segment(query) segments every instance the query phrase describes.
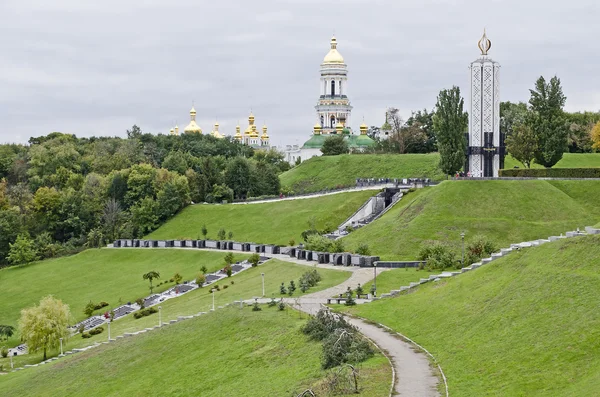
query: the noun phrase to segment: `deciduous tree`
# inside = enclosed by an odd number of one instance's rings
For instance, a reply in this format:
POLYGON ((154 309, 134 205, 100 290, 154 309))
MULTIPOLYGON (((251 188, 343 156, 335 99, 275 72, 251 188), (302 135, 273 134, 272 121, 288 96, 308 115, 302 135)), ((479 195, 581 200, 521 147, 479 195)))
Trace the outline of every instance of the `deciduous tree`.
POLYGON ((347 143, 343 135, 331 135, 325 139, 321 148, 321 151, 324 156, 331 156, 336 155, 345 154, 349 152, 349 148, 347 143))
POLYGON ((506 138, 506 144, 508 152, 517 160, 521 162, 525 167, 530 168, 532 160, 533 160, 537 151, 537 142, 536 137, 530 127, 524 124, 514 126, 512 134, 506 138))
POLYGON ((455 86, 451 89, 445 89, 439 92, 436 107, 436 111, 433 117, 433 125, 436 136, 440 158, 439 167, 447 175, 453 174, 461 169, 464 165, 466 153, 466 144, 464 135, 468 127, 468 114, 463 110, 464 106, 464 99, 461 97, 459 88, 455 86))

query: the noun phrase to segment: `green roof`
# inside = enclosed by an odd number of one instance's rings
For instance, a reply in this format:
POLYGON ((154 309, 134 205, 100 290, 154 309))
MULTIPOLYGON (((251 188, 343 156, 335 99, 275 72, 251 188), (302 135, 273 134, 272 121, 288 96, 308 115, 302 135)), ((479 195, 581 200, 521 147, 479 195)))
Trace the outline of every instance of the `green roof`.
POLYGON ((316 148, 316 149, 321 148, 324 142, 328 135, 316 134, 318 135, 312 135, 312 137, 307 141, 306 141, 302 147, 303 149, 307 149, 316 148))

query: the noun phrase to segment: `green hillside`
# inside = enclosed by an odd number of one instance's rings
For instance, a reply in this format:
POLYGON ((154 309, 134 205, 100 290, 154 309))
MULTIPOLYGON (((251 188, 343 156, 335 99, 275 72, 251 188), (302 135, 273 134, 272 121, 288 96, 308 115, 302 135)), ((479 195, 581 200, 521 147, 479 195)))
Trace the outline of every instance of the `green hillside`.
POLYGON ((439 157, 437 153, 430 154, 408 154, 402 155, 378 154, 326 156, 314 157, 302 163, 298 166, 280 175, 281 186, 297 193, 316 191, 344 186, 354 186, 356 178, 368 178, 372 177, 381 178, 398 178, 425 177, 437 180, 445 179, 437 167, 439 157))
MULTIPOLYGON (((317 383, 326 373, 320 369, 321 344, 310 341, 299 330, 305 320, 292 311, 279 311, 265 306, 260 312, 230 308, 124 340, 65 358, 57 362, 3 376, 1 383, 4 396, 105 396, 109 395, 140 396, 191 395, 200 396, 294 396, 317 383)), ((363 364, 361 375, 362 396, 387 396, 391 379, 389 364, 383 356, 378 355, 363 364)))
POLYGON ((596 396, 600 387, 600 247, 600 235, 557 242, 511 254, 482 268, 451 279, 425 285, 410 294, 362 305, 353 309, 354 313, 389 326, 411 338, 429 350, 439 361, 448 379, 450 396, 596 396))
POLYGON ((373 252, 385 259, 414 259, 423 243, 434 240, 453 243, 460 251, 460 235, 464 230, 466 243, 478 235, 482 235, 496 242, 499 247, 504 247, 516 242, 542 238, 595 224, 600 220, 600 208, 597 204, 600 196, 600 181, 554 181, 528 180, 524 181, 445 181, 434 187, 418 190, 405 196, 396 206, 378 220, 352 233, 343 239, 347 247, 355 248, 362 243, 367 243, 373 252))
POLYGON ((216 239, 219 229, 224 228, 227 232, 233 231, 233 240, 287 245, 290 239, 294 239, 297 243, 301 241, 301 233, 309 228, 308 222, 311 217, 315 219, 317 228, 321 229, 328 225, 335 228, 351 215, 370 197, 374 195, 374 191, 360 191, 362 192, 343 193, 307 199, 294 200, 255 204, 201 205, 190 206, 147 237, 151 239, 193 239, 201 237, 201 227, 206 224, 209 238, 216 239))
MULTIPOLYGON (((394 155, 390 154, 368 155, 347 155, 314 157, 280 175, 281 186, 297 193, 316 191, 344 186, 355 186, 355 178, 400 178, 425 177, 435 180, 442 180, 446 177, 436 168, 440 157, 437 153, 429 154, 414 154, 394 155)), ((600 153, 565 153, 555 167, 561 168, 600 167, 600 153)), ((522 167, 524 166, 509 155, 505 161, 505 168, 522 167)), ((541 167, 534 163, 533 167, 541 167)))

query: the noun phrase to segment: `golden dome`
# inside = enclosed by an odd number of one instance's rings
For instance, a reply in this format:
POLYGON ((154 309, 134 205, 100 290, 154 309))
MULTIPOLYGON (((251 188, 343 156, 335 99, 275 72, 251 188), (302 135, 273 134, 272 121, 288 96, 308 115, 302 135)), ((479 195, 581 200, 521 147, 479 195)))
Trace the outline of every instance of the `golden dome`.
POLYGON ((368 126, 363 122, 360 126, 360 129, 361 135, 366 135, 368 130, 368 126))
POLYGON ((263 125, 262 129, 263 133, 261 137, 261 140, 268 140, 269 138, 269 137, 267 133, 267 126, 265 125, 263 125))
POLYGON ((254 123, 255 118, 252 112, 251 112, 248 119, 249 123, 249 125, 253 125, 254 123))
POLYGON ((258 132, 256 128, 256 125, 252 125, 252 127, 250 137, 254 138, 258 138, 258 132))
POLYGON ((190 115, 195 116, 197 112, 196 111, 194 107, 192 107, 190 111, 190 115))
POLYGON ((175 135, 175 131, 174 128, 171 128, 170 130, 170 134, 173 135, 175 135))
POLYGON ((326 64, 343 64, 344 60, 342 56, 337 50, 337 41, 334 35, 331 40, 330 45, 331 43, 331 48, 329 52, 324 58, 323 63, 326 64))
POLYGON ((341 134, 343 130, 344 127, 342 123, 340 122, 338 122, 335 127, 336 131, 336 133, 341 134))
POLYGON ((313 128, 313 132, 316 136, 317 135, 321 134, 322 127, 321 126, 318 122, 313 128))

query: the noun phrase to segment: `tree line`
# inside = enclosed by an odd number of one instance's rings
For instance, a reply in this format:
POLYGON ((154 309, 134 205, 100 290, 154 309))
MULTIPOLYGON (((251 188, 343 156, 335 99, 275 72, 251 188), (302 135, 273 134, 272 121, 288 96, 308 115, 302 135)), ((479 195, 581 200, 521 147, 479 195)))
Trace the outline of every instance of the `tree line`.
POLYGON ((75 252, 83 247, 97 247, 118 237, 138 238, 155 229, 190 203, 231 201, 248 197, 279 194, 280 188, 278 174, 290 168, 283 155, 275 150, 258 150, 229 140, 203 135, 160 135, 144 134, 137 125, 127 132, 127 138, 107 137, 82 138, 57 132, 30 139, 27 145, 10 144, 0 145, 0 265, 25 263, 75 252))

